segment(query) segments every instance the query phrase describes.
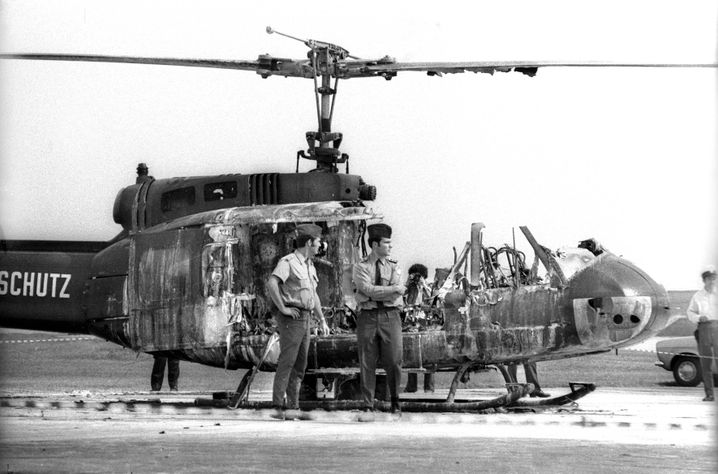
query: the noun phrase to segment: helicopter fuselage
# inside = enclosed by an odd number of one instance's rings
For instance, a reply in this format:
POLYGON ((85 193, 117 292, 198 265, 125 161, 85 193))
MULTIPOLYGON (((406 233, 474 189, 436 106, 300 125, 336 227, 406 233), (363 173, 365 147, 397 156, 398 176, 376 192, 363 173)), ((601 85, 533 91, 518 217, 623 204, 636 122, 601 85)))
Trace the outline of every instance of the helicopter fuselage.
MULTIPOLYGON (((363 231, 367 221, 382 218, 362 202, 330 201, 323 202, 230 207, 186 215, 144 228, 137 227, 109 243, 64 244, 7 242, 0 264, 0 324, 12 327, 90 333, 137 351, 162 354, 207 365, 235 369, 255 366, 273 330, 271 317, 273 308, 264 286, 278 259, 291 251, 295 224, 310 221, 322 226, 328 246, 327 254, 314 260, 320 279, 318 291, 332 334, 311 337, 309 370, 345 371, 358 366, 355 327, 356 310, 350 271, 362 256, 363 231)), ((492 287, 455 285, 443 296, 441 304, 412 307, 405 310, 404 339, 404 369, 433 371, 454 370, 461 365, 481 366, 563 358, 605 351, 646 337, 666 322, 668 301, 665 290, 637 267, 609 252, 587 260, 559 285, 554 282, 492 287)), ((273 371, 279 348, 275 349, 259 368, 273 371)), ((472 267, 481 263, 472 258, 472 267)))

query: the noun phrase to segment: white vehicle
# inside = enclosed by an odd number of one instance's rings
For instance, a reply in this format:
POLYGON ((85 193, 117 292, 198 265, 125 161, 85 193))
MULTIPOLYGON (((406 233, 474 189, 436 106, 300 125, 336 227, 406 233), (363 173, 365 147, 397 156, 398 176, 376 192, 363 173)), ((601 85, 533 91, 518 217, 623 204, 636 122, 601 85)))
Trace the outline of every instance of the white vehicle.
MULTIPOLYGON (((656 345, 656 350, 659 361, 656 365, 665 369, 673 372, 676 383, 681 386, 697 386, 702 380, 702 374, 700 360, 698 353, 697 342, 694 336, 685 336, 672 338, 660 341, 656 345)), ((718 380, 718 365, 714 358, 712 366, 714 385, 718 380)))

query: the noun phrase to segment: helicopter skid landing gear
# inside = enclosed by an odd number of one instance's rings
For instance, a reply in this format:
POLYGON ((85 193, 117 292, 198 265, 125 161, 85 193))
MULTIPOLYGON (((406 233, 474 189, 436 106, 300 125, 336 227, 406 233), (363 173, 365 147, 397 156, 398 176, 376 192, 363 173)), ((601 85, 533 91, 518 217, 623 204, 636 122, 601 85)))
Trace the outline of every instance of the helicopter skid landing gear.
POLYGON ((517 408, 550 407, 557 407, 571 403, 594 391, 596 387, 594 383, 580 382, 569 382, 570 393, 554 397, 537 400, 516 400, 506 408, 517 408))

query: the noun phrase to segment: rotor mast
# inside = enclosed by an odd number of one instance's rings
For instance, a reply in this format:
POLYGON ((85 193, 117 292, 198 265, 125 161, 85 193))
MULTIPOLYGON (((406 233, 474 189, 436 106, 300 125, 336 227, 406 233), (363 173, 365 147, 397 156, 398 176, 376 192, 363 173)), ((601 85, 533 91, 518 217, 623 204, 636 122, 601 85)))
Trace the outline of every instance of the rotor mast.
POLYGON ((335 72, 339 61, 349 58, 359 59, 340 46, 325 42, 313 40, 304 40, 273 30, 269 25, 266 29, 268 34, 275 33, 301 42, 310 48, 308 55, 313 73, 318 125, 317 131, 306 131, 307 151, 301 150, 297 152, 297 159, 302 158, 313 160, 317 163, 316 170, 326 172, 337 172, 337 164, 348 162, 349 155, 338 151, 342 140, 342 132, 332 132, 331 124, 338 85, 338 78, 335 72), (334 76, 334 86, 330 83, 334 76))

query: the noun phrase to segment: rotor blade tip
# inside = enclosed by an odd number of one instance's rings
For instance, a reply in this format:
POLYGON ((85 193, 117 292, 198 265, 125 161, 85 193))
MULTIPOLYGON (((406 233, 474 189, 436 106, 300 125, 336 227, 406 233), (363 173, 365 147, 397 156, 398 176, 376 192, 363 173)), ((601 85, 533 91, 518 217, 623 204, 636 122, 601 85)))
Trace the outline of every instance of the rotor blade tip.
POLYGON ((274 32, 271 26, 267 26, 266 29, 266 31, 268 34, 272 34, 274 32))

